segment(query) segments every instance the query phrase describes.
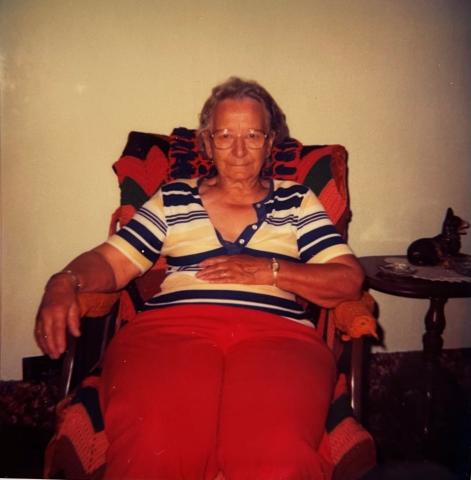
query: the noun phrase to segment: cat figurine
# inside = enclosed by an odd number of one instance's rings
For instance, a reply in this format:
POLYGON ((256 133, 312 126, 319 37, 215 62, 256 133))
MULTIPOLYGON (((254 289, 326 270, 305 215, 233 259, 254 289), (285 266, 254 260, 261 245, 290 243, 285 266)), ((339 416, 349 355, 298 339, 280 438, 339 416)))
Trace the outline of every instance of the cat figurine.
POLYGON ((431 238, 420 238, 411 243, 407 250, 407 258, 412 265, 425 266, 447 265, 449 258, 458 255, 461 248, 461 241, 460 236, 466 234, 466 229, 469 228, 470 224, 454 214, 452 208, 448 208, 443 222, 441 234, 431 238))

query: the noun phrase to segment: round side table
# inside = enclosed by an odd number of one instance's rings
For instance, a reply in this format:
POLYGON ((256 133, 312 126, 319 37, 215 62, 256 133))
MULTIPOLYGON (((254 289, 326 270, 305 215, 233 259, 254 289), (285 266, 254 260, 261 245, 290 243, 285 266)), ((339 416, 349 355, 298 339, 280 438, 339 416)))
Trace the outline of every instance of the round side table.
POLYGON ((408 276, 383 273, 379 267, 385 264, 385 260, 392 257, 402 259, 407 262, 406 256, 384 255, 386 256, 367 256, 359 259, 365 271, 367 287, 388 294, 397 296, 430 300, 430 305, 425 317, 425 332, 423 336, 423 349, 426 357, 430 362, 438 358, 443 345, 442 334, 446 325, 444 306, 449 298, 460 298, 471 297, 471 282, 453 282, 429 280, 408 276))

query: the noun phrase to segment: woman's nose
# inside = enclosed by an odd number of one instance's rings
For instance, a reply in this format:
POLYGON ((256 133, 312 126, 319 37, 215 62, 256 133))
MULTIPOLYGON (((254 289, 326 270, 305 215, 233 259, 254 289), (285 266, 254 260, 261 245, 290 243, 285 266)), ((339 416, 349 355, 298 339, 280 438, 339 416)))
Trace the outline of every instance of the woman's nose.
POLYGON ((237 135, 234 140, 233 149, 234 153, 238 156, 242 156, 246 154, 247 148, 245 142, 245 141, 242 135, 237 135))

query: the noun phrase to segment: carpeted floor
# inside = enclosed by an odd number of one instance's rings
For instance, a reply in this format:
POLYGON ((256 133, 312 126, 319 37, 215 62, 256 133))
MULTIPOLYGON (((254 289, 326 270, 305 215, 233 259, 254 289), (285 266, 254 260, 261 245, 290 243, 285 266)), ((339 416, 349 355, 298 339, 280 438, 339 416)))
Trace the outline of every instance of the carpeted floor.
MULTIPOLYGON (((471 473, 471 349, 461 350, 445 350, 433 374, 432 394, 433 400, 431 407, 427 409, 426 382, 427 377, 421 352, 374 354, 369 358, 365 396, 365 424, 376 440, 380 467, 368 479, 401 480, 427 478, 469 480, 471 473), (430 428, 425 430, 427 419, 430 428)), ((58 383, 54 368, 50 368, 44 377, 35 381, 29 373, 27 382, 0 382, 0 478, 41 478, 43 453, 48 440, 52 434, 54 421, 54 407, 58 397, 58 383)))
POLYGON ((367 384, 366 413, 365 424, 377 442, 379 462, 388 464, 402 462, 420 463, 428 460, 440 465, 445 465, 459 480, 470 480, 471 476, 471 348, 461 350, 444 350, 440 360, 432 371, 428 372, 423 360, 422 352, 408 352, 373 355, 369 364, 367 384), (428 378, 431 382, 430 389, 432 396, 431 402, 427 402, 428 378))

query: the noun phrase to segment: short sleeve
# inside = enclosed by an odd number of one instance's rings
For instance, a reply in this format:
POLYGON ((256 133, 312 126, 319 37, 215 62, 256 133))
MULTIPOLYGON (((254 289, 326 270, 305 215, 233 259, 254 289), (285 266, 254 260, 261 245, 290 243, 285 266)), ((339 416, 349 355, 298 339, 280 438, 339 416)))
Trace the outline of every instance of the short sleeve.
POLYGON ((299 208, 299 212, 297 220, 297 235, 298 247, 301 260, 305 263, 324 263, 338 256, 353 253, 337 230, 328 216, 324 208, 319 200, 311 190, 308 189, 299 208))
POLYGON ((160 190, 140 208, 129 222, 106 241, 116 248, 123 254, 144 273, 151 268, 154 263, 158 260, 167 231, 167 225, 165 217, 161 190, 160 190))

